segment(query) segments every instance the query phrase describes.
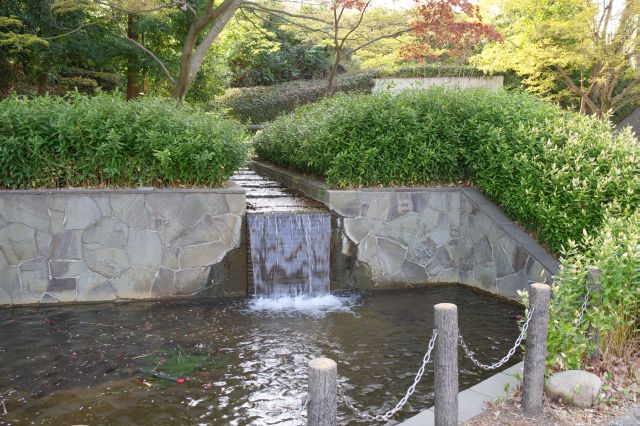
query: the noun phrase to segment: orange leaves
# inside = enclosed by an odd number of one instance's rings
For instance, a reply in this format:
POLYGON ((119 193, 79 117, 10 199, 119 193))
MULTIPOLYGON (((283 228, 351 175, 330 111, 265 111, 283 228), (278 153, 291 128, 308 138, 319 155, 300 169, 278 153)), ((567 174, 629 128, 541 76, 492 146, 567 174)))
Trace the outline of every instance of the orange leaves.
POLYGON ((502 41, 502 36, 492 26, 483 22, 479 7, 468 0, 416 0, 414 24, 414 33, 418 40, 414 43, 405 47, 404 55, 416 59, 422 59, 439 55, 445 52, 450 56, 459 56, 485 41, 502 41))

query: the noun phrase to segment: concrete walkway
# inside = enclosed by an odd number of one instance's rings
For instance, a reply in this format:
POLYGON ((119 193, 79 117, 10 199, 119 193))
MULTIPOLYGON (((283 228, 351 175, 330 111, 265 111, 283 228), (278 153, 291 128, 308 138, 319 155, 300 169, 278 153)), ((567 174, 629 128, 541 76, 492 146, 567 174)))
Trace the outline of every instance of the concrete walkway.
MULTIPOLYGON (((484 412, 484 403, 511 396, 517 387, 518 381, 522 379, 524 362, 521 362, 497 374, 470 388, 459 393, 458 398, 458 420, 460 424, 484 412)), ((434 416, 433 407, 428 409, 400 424, 399 426, 430 426, 434 425, 434 416)))

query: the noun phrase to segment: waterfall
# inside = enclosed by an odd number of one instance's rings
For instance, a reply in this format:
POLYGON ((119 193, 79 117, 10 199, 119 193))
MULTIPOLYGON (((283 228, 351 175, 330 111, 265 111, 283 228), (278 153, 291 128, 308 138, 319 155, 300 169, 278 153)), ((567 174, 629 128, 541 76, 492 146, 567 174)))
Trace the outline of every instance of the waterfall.
POLYGON ((255 292, 257 297, 276 298, 304 296, 316 297, 328 294, 330 289, 329 262, 329 247, 331 230, 329 213, 274 213, 270 214, 247 214, 255 292))

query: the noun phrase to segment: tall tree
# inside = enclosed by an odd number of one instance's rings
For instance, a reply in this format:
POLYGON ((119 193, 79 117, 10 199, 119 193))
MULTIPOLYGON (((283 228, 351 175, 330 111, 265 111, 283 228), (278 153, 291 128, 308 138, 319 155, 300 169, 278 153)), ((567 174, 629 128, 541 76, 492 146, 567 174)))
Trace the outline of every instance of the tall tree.
POLYGON ((603 0, 601 5, 589 0, 506 0, 501 6, 494 23, 504 35, 506 43, 493 43, 487 46, 481 54, 471 59, 477 66, 488 71, 499 71, 514 70, 523 77, 530 90, 543 94, 556 93, 559 86, 566 88, 561 92, 577 101, 582 112, 602 117, 620 110, 629 104, 640 100, 640 72, 633 62, 637 60, 640 39, 639 30, 640 0, 603 0))

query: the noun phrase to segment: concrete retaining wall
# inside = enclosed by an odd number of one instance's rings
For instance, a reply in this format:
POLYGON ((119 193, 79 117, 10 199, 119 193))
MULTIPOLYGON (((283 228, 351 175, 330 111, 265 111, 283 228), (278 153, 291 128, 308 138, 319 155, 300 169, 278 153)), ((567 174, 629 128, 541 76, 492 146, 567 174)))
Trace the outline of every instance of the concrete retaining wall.
POLYGON ((242 226, 246 206, 244 190, 236 186, 220 189, 206 190, 88 190, 0 191, 0 305, 8 305, 160 298, 189 295, 205 292, 210 295, 239 294, 246 292, 246 274, 233 272, 239 267, 246 271, 246 254, 243 249, 242 226))
POLYGON ((254 163, 253 167, 260 173, 269 176, 322 202, 336 214, 333 240, 332 279, 336 285, 380 288, 417 285, 427 283, 461 283, 479 288, 512 300, 519 301, 517 290, 526 289, 531 282, 548 282, 559 266, 557 261, 517 225, 502 214, 499 209, 476 189, 459 187, 331 190, 323 183, 264 163, 254 163))
POLYGON ((380 78, 374 79, 375 85, 371 92, 376 93, 386 91, 396 94, 408 89, 424 89, 438 85, 465 89, 472 88, 487 88, 492 90, 496 90, 503 87, 504 76, 481 76, 479 77, 439 77, 417 78, 380 78))

